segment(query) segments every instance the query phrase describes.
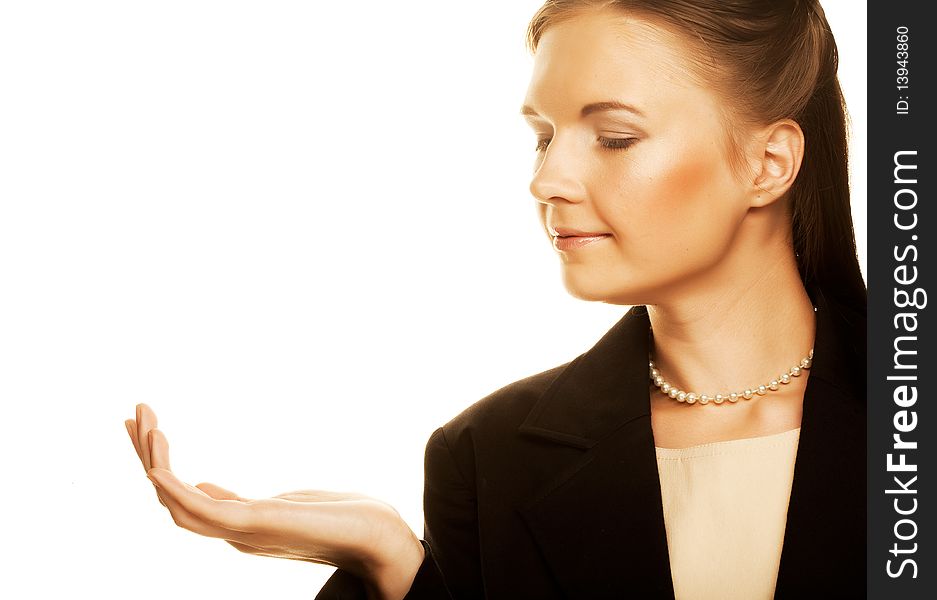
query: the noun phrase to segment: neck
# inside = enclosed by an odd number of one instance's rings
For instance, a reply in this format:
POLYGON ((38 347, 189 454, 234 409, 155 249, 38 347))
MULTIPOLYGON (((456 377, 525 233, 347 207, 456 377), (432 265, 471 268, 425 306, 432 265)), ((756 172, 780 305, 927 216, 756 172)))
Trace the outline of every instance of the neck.
POLYGON ((815 316, 812 303, 801 281, 793 254, 781 252, 766 268, 763 260, 747 269, 744 265, 723 265, 722 272, 732 274, 731 281, 711 272, 706 279, 707 285, 694 288, 692 283, 673 296, 680 300, 672 303, 665 302, 647 306, 653 336, 651 348, 656 366, 667 381, 683 390, 706 394, 739 390, 766 383, 799 362, 813 346, 815 334, 815 316))

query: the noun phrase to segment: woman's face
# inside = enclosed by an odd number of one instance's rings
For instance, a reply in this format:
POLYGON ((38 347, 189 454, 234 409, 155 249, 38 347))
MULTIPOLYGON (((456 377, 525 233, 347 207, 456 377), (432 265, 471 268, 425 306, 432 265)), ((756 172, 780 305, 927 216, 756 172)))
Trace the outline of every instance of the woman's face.
POLYGON ((725 144, 726 135, 715 91, 692 80, 683 39, 640 19, 609 12, 590 12, 548 27, 540 40, 523 113, 538 137, 536 165, 531 190, 539 204, 541 218, 561 259, 565 285, 573 296, 621 304, 658 304, 686 291, 688 286, 698 286, 720 280, 719 265, 733 249, 733 238, 747 212, 750 189, 733 176, 725 144), (615 102, 631 106, 634 110, 609 105, 615 102))

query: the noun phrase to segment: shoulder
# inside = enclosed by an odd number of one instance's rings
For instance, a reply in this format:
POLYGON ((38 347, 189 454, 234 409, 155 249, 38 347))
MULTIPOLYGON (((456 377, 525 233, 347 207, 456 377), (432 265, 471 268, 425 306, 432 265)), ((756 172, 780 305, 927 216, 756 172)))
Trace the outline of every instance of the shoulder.
POLYGON ((573 360, 512 382, 493 391, 471 405, 437 429, 430 440, 430 445, 445 448, 457 454, 472 453, 479 446, 507 446, 517 436, 519 428, 540 398, 563 373, 573 360))
POLYGON ((467 431, 484 432, 495 432, 509 430, 515 431, 524 421, 530 411, 539 399, 570 364, 570 361, 505 385, 474 403, 442 426, 447 437, 455 437, 463 434, 467 431))
POLYGON ((426 462, 425 467, 427 480, 456 479, 465 482, 472 481, 479 462, 504 464, 517 458, 519 445, 523 444, 518 430, 537 402, 573 361, 565 363, 505 385, 477 401, 433 432, 426 445, 426 462))

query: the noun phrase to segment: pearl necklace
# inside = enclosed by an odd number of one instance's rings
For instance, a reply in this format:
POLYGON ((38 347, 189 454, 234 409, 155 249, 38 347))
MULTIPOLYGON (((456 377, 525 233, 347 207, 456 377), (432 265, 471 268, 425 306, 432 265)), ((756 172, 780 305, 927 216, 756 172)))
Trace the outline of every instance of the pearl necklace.
POLYGON ((708 404, 711 400, 716 404, 722 404, 726 399, 735 404, 740 398, 749 400, 756 395, 763 396, 769 391, 777 391, 781 385, 790 383, 792 377, 799 377, 804 369, 810 369, 814 352, 812 348, 807 357, 803 358, 800 363, 767 384, 727 394, 706 395, 680 390, 666 381, 655 366, 653 360, 649 361, 650 377, 661 392, 676 400, 690 404, 708 404))

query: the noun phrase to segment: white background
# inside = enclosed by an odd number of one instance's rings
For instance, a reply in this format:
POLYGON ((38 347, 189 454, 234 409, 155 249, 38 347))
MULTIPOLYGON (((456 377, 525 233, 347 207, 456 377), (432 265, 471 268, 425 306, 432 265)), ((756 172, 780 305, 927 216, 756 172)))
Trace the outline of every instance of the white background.
MULTIPOLYGON (((525 27, 541 0, 453 2, 36 1, 0 3, 0 414, 4 528, 3 597, 197 598, 311 598, 332 571, 330 567, 242 555, 222 542, 176 528, 147 481, 123 427, 138 401, 154 406, 171 445, 174 468, 188 482, 211 481, 255 498, 301 488, 355 490, 386 499, 420 534, 423 446, 432 430, 477 400, 506 383, 570 360, 593 344, 626 309, 573 300, 562 287, 553 250, 542 234, 528 189, 535 140, 518 115, 532 64, 524 46, 525 27)), ((824 1, 841 53, 841 76, 854 122, 854 205, 861 255, 865 256, 865 2, 824 1)))

